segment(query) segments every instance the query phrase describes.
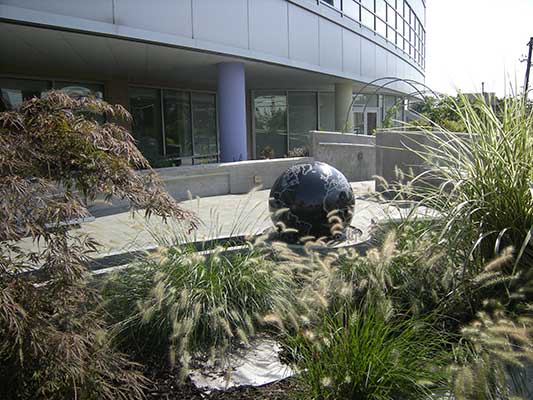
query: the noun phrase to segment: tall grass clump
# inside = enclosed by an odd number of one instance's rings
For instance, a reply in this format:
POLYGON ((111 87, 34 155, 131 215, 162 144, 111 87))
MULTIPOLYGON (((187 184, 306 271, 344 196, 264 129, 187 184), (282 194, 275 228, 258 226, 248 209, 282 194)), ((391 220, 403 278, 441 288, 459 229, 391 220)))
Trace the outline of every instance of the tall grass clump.
MULTIPOLYGON (((430 143, 417 152, 428 167, 427 171, 414 178, 407 188, 411 195, 420 200, 420 206, 426 206, 439 212, 442 217, 436 220, 441 238, 449 244, 450 256, 454 255, 468 264, 472 257, 487 261, 506 246, 513 245, 517 251, 516 264, 520 263, 524 255, 529 253, 528 264, 531 260, 531 248, 527 249, 533 225, 533 199, 529 190, 533 172, 533 111, 530 104, 519 97, 509 97, 491 105, 482 98, 470 99, 461 94, 457 99, 451 99, 450 106, 466 129, 464 134, 459 135, 437 125, 425 131, 430 143)), ((484 263, 477 263, 479 268, 484 263)))
POLYGON ((112 277, 104 290, 104 296, 108 302, 108 310, 117 322, 117 337, 121 345, 138 354, 167 355, 171 363, 178 362, 185 373, 192 357, 223 358, 227 351, 238 346, 246 345, 262 328, 262 317, 268 314, 291 315, 294 319, 295 284, 290 267, 287 263, 277 263, 268 257, 268 249, 248 242, 237 249, 220 246, 210 251, 198 252, 190 246, 177 246, 164 249, 158 257, 144 260, 112 277))
POLYGON ((518 96, 488 103, 482 98, 470 98, 460 95, 447 105, 465 128, 464 134, 456 134, 433 122, 430 128, 423 128, 427 141, 417 150, 413 149, 427 169, 399 188, 398 197, 415 199, 419 202, 415 208, 426 207, 437 211, 437 218, 432 219, 422 234, 415 236, 415 240, 430 232, 452 267, 451 283, 447 294, 439 296, 438 309, 449 321, 458 321, 454 326, 461 339, 453 345, 454 360, 451 364, 451 376, 453 393, 456 399, 502 399, 525 394, 525 385, 515 385, 516 372, 531 369, 531 293, 533 254, 532 238, 533 220, 533 197, 530 191, 533 174, 533 112, 530 104, 518 96))
POLYGON ((427 398, 430 393, 439 390, 445 386, 442 350, 443 341, 429 323, 410 317, 389 317, 380 309, 371 304, 363 308, 346 304, 333 312, 326 313, 316 327, 302 331, 292 339, 292 344, 296 350, 296 363, 302 372, 300 378, 308 399, 408 399, 427 398))

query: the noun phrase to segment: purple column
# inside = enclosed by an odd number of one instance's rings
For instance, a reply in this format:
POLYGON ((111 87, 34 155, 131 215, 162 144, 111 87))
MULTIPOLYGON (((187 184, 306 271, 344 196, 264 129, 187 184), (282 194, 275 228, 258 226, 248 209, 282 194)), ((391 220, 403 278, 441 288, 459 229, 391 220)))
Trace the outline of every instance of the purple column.
POLYGON ((225 62, 217 64, 218 78, 217 100, 220 144, 220 158, 221 162, 227 162, 238 161, 247 159, 246 127, 246 108, 245 85, 245 73, 243 64, 236 62, 225 62))

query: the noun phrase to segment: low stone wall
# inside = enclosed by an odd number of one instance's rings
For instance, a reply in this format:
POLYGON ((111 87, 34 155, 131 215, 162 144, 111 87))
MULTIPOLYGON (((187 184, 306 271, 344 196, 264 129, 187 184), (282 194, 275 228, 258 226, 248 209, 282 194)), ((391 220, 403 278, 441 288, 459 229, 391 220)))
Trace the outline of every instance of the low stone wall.
MULTIPOLYGON (((376 132, 376 175, 383 177, 388 183, 398 181, 395 170, 399 169, 406 173, 411 171, 415 176, 428 170, 429 167, 426 162, 417 152, 427 152, 429 148, 438 146, 433 139, 429 137, 427 133, 420 131, 409 131, 387 130, 376 132)), ((472 140, 470 135, 463 133, 453 133, 458 141, 462 142, 472 140)), ((434 176, 425 179, 427 183, 438 184, 441 182, 434 176)), ((438 131, 433 133, 439 135, 438 131)), ((453 143, 449 142, 452 147, 453 143)))
POLYGON ((253 160, 227 163, 198 165, 156 169, 170 194, 177 199, 187 199, 189 191, 193 196, 205 197, 217 195, 246 193, 258 185, 265 189, 271 188, 278 176, 289 167, 296 164, 313 161, 312 157, 297 157, 295 158, 288 158, 264 160, 253 160))
POLYGON ((376 173, 376 137, 371 135, 346 134, 346 133, 318 131, 311 131, 311 155, 317 161, 321 161, 329 164, 335 167, 345 175, 349 181, 356 181, 371 180, 376 173))
POLYGON ((412 170, 414 174, 418 174, 424 171, 426 167, 424 161, 416 152, 423 151, 425 145, 430 144, 423 132, 413 131, 378 131, 376 134, 376 175, 380 176, 390 183, 397 180, 395 171, 399 169, 405 172, 412 170))

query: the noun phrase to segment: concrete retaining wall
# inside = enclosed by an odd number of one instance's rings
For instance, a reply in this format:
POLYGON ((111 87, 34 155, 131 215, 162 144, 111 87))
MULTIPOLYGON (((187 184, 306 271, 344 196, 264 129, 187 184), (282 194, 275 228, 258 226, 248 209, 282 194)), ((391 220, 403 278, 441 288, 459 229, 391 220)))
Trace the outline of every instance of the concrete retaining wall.
MULTIPOLYGON (((376 175, 383 177, 388 183, 399 181, 394 170, 399 169, 406 173, 411 172, 416 175, 428 170, 429 167, 426 162, 417 152, 427 152, 428 148, 432 148, 438 146, 432 138, 428 137, 427 133, 419 131, 378 131, 376 134, 376 175)), ((458 141, 462 142, 471 140, 471 136, 464 133, 453 133, 458 141)), ((428 183, 439 184, 437 176, 428 177, 424 180, 428 183)), ((448 145, 454 145, 448 141, 448 145)), ((434 134, 439 135, 436 131, 434 134)))
POLYGON ((373 179, 373 177, 376 173, 376 137, 369 135, 345 134, 337 132, 311 131, 311 155, 315 160, 324 162, 333 166, 339 170, 346 176, 349 181, 360 181, 373 179))
POLYGON ((392 131, 378 131, 376 134, 376 175, 380 176, 390 183, 398 180, 395 171, 399 169, 405 172, 412 170, 414 174, 419 174, 425 170, 425 164, 421 157, 415 151, 423 151, 423 146, 430 144, 427 138, 422 132, 392 131))
POLYGON ((269 189, 281 173, 292 165, 313 161, 312 157, 298 157, 296 158, 288 158, 265 160, 255 160, 215 164, 210 164, 156 169, 170 194, 177 199, 187 199, 189 191, 193 196, 205 197, 217 195, 246 193, 256 186, 261 185, 263 189, 269 189))

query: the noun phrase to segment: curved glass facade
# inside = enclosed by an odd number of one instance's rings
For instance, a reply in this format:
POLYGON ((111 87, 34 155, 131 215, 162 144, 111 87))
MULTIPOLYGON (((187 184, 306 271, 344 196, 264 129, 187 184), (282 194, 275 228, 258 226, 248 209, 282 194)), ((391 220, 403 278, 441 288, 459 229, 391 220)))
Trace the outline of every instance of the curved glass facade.
MULTIPOLYGON (((423 20, 425 19, 424 15, 418 15, 407 1, 403 0, 320 0, 325 4, 329 5, 339 11, 345 16, 365 26, 378 34, 394 45, 421 68, 425 69, 425 48, 426 34, 423 20)), ((425 4, 422 10, 419 10, 418 14, 425 11, 425 4)))

